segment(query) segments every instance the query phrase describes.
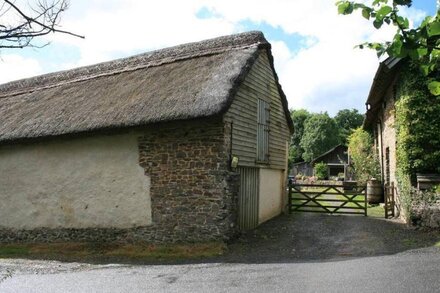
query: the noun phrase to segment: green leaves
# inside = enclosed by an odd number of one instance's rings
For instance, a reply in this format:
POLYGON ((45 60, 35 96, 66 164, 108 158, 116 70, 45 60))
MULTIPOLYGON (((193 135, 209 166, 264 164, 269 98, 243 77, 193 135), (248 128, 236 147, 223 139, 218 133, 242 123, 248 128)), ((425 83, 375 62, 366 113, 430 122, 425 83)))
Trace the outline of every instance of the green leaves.
POLYGON ((383 18, 387 15, 393 11, 392 7, 388 6, 383 6, 378 10, 376 12, 376 18, 383 18))
POLYGON ((373 177, 377 177, 380 173, 378 158, 375 155, 373 144, 373 139, 369 133, 362 129, 362 127, 359 127, 349 136, 348 141, 348 146, 352 164, 356 175, 356 179, 359 181, 365 182, 373 177))
POLYGON ((350 14, 353 12, 354 6, 352 2, 348 1, 339 1, 335 4, 338 6, 338 13, 344 15, 350 14))
POLYGON ((431 93, 432 94, 436 96, 439 96, 440 94, 440 82, 436 81, 432 81, 428 83, 428 88, 431 93))
POLYGON ((394 4, 396 5, 409 6, 407 7, 411 6, 412 2, 412 0, 394 0, 393 3, 394 4))
POLYGON ((440 35, 440 22, 437 20, 432 22, 427 25, 427 32, 429 37, 437 36, 440 35))
POLYGON ((376 29, 380 29, 383 24, 383 19, 377 19, 377 18, 373 21, 373 25, 376 29))
MULTIPOLYGON (((362 49, 367 47, 376 51, 379 58, 386 53, 392 57, 405 58, 409 58, 420 67, 420 70, 424 76, 430 77, 439 71, 440 57, 440 12, 433 16, 429 16, 425 18, 419 27, 410 28, 409 19, 399 14, 399 6, 411 6, 412 0, 368 0, 371 4, 369 6, 363 3, 358 3, 350 1, 340 1, 337 3, 340 14, 349 14, 356 10, 361 10, 363 18, 372 21, 373 26, 377 29, 381 29, 384 23, 397 27, 397 32, 391 41, 383 42, 379 43, 375 42, 368 42, 357 46, 362 49)), ((437 82, 427 82, 426 83, 431 93, 436 95, 440 95, 437 82)))
POLYGON ((402 57, 402 49, 403 45, 402 38, 400 34, 396 34, 393 40, 393 41, 386 50, 388 54, 393 56, 402 57))
POLYGON ((370 16, 371 10, 366 8, 362 10, 362 16, 368 20, 370 19, 370 16))

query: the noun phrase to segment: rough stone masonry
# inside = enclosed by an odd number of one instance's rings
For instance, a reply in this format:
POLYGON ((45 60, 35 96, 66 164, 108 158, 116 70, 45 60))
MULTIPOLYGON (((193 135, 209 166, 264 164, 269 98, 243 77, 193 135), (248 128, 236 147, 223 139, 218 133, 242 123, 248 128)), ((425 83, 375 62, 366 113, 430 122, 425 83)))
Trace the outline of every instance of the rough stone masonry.
POLYGON ((59 228, 53 229, 43 228, 28 230, 0 229, 0 242, 6 243, 17 242, 65 242, 69 241, 90 242, 123 242, 128 243, 139 242, 160 243, 183 242, 197 242, 227 240, 237 232, 236 222, 239 175, 229 169, 230 128, 219 118, 190 121, 163 123, 149 126, 141 130, 138 140, 140 166, 145 170, 145 175, 150 177, 151 183, 150 191, 151 199, 152 225, 125 229, 107 228, 59 228))

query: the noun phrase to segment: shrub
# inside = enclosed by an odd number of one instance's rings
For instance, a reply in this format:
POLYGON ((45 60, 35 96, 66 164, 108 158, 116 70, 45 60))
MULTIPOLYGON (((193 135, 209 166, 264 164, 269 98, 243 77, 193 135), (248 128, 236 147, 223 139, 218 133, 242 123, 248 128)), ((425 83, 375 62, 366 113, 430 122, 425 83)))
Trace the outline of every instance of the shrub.
POLYGON ((372 138, 370 134, 361 128, 358 128, 350 135, 348 140, 349 142, 348 149, 349 147, 349 154, 351 158, 352 167, 357 181, 364 183, 372 178, 378 178, 380 174, 380 167, 379 163, 378 158, 374 150, 372 138))
POLYGON ((324 162, 320 162, 320 163, 315 164, 314 169, 315 176, 316 176, 318 180, 323 180, 328 178, 328 166, 324 162))

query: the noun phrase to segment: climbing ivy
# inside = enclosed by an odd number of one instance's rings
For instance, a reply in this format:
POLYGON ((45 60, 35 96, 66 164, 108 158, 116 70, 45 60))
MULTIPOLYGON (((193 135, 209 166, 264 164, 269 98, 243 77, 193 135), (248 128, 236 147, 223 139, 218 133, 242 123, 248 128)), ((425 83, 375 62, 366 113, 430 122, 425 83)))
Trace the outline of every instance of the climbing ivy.
POLYGON ((397 83, 396 94, 397 100, 395 104, 396 121, 395 122, 397 137, 397 177, 402 200, 403 207, 407 215, 409 215, 411 203, 414 193, 412 187, 416 182, 416 173, 440 173, 440 97, 432 95, 426 87, 426 78, 420 73, 416 66, 408 62, 404 66, 399 77, 399 82, 397 83))

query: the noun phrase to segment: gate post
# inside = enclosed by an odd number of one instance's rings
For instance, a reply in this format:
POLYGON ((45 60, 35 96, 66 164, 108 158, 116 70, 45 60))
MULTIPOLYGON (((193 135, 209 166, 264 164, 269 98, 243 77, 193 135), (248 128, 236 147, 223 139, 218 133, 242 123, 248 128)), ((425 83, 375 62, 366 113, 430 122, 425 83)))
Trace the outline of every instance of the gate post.
POLYGON ((291 206, 292 202, 291 204, 292 188, 292 184, 294 184, 290 182, 290 181, 289 179, 288 186, 288 213, 291 214, 291 208, 292 208, 291 206))
POLYGON ((367 199, 367 188, 365 185, 364 189, 365 187, 364 192, 364 201, 365 215, 367 218, 367 206, 368 208, 367 204, 368 200, 367 199))

